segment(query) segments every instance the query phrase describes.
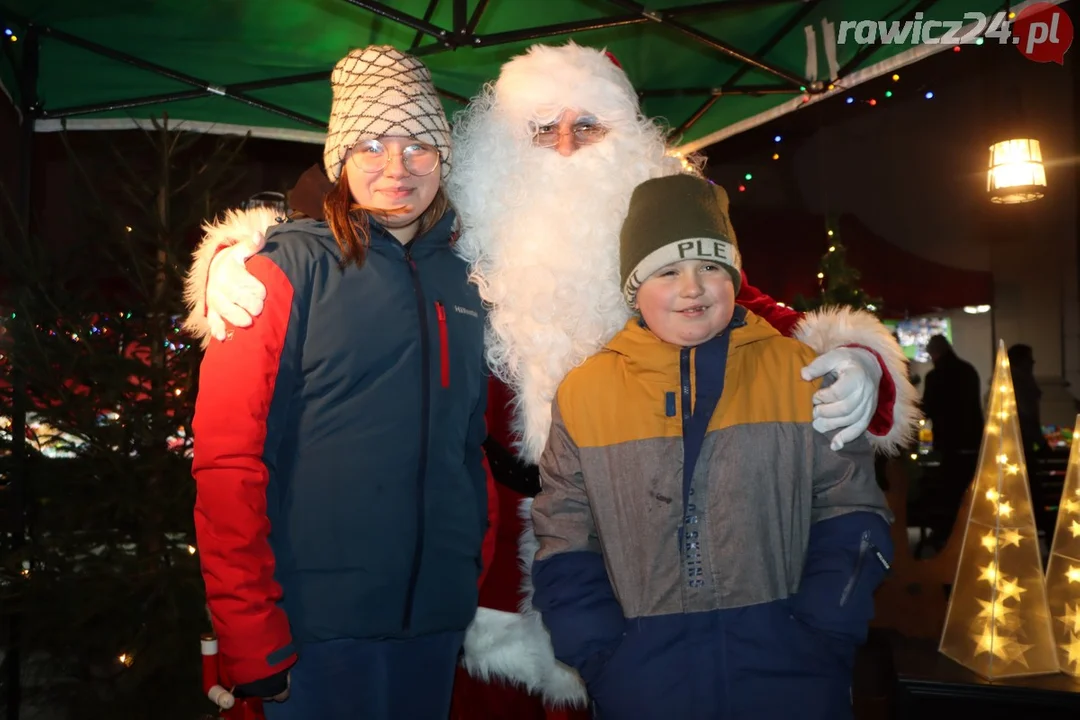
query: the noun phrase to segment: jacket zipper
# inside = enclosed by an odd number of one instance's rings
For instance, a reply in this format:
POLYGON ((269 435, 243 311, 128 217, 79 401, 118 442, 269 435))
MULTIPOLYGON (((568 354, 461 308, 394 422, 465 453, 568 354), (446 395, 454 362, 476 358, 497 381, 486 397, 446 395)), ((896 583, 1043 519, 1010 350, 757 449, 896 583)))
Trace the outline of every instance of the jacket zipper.
POLYGON ((419 319, 421 354, 421 420, 419 437, 420 449, 416 482, 417 490, 417 533, 412 565, 406 594, 403 618, 403 629, 407 632, 410 628, 417 584, 422 561, 425 532, 425 479, 428 454, 430 411, 430 373, 429 340, 427 322, 427 307, 415 262, 412 258, 410 248, 405 246, 405 257, 413 283, 419 319))
POLYGON ((450 361, 448 335, 447 320, 445 306, 440 302, 436 301, 435 305, 439 326, 440 348, 441 378, 441 382, 442 388, 449 388, 450 384, 450 361))
POLYGON ((859 554, 854 571, 848 582, 844 588, 840 600, 840 607, 845 606, 851 595, 860 576, 865 559, 869 551, 872 551, 885 570, 888 571, 892 568, 878 547, 870 540, 870 530, 865 530, 862 534, 860 542, 859 554))

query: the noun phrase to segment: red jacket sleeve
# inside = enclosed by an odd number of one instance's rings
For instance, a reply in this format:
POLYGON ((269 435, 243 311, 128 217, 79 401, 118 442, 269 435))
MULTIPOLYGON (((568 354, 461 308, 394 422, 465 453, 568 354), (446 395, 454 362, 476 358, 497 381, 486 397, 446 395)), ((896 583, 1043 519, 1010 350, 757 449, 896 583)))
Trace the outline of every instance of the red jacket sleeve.
MULTIPOLYGON (((781 306, 771 297, 749 284, 745 271, 741 271, 742 282, 736 302, 767 321, 772 327, 785 336, 790 337, 794 334, 795 328, 806 315, 785 306, 781 306)), ((878 393, 878 403, 868 429, 869 433, 876 436, 883 436, 889 433, 894 422, 893 413, 896 397, 896 386, 888 367, 879 353, 864 345, 853 343, 845 346, 859 348, 869 351, 878 362, 882 372, 878 393)))
POLYGON ((775 329, 783 335, 789 337, 793 334, 795 326, 804 318, 803 314, 785 306, 781 306, 772 298, 755 287, 749 284, 745 271, 743 270, 740 290, 736 298, 736 302, 766 321, 775 329))
POLYGON ((236 328, 226 342, 211 341, 202 362, 193 424, 194 436, 193 474, 196 484, 195 527, 211 620, 218 638, 223 677, 230 683, 247 684, 275 674, 291 666, 296 659, 287 618, 279 604, 283 591, 274 579, 275 559, 267 538, 270 530, 266 496, 269 474, 263 458, 273 449, 266 447, 268 420, 275 391, 287 392, 296 372, 283 358, 294 290, 285 274, 268 258, 258 255, 247 262, 247 270, 268 288, 264 310, 248 328, 236 328))

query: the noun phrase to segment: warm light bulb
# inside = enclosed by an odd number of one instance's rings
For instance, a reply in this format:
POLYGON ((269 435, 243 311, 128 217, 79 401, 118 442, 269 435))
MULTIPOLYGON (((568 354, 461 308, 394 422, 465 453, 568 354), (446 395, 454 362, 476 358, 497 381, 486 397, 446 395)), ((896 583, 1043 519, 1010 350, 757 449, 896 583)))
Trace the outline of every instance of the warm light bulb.
POLYGON ((1009 412, 1003 411, 998 414, 999 419, 1003 421, 1004 421, 1008 420, 1009 416, 1009 412))
POLYGON ((999 504, 997 509, 999 516, 1007 518, 1011 516, 1013 510, 1009 502, 1004 502, 999 504))
POLYGON ((834 236, 834 231, 830 229, 830 230, 827 231, 827 235, 830 237, 834 236))
POLYGON ((133 663, 133 657, 131 654, 123 653, 118 656, 119 662, 125 666, 130 667, 133 663))
POLYGON ((996 456, 996 460, 998 464, 1006 464, 1008 461, 1008 457, 1006 453, 1002 453, 996 456))
POLYGON ((993 489, 988 489, 985 494, 986 499, 992 502, 996 502, 1000 497, 999 493, 993 489))
POLYGON ((834 246, 830 246, 828 249, 829 253, 834 252, 836 251, 836 247, 834 246))
POLYGON ((1008 390, 1008 386, 1005 384, 1003 384, 999 386, 999 391, 1005 394, 1008 390))
POLYGON ((193 545, 188 545, 187 548, 188 552, 192 555, 196 554, 197 550, 193 545))
POLYGON ((981 539, 981 543, 983 547, 990 551, 994 551, 997 546, 997 542, 996 538, 992 532, 985 534, 981 539))
POLYGON ((1003 539, 1004 547, 1011 545, 1019 546, 1022 536, 1020 532, 1014 529, 1004 530, 1003 536, 1004 535, 1003 539))
POLYGON ((1066 498, 1061 502, 1060 509, 1062 511, 1069 513, 1077 512, 1078 509, 1080 509, 1080 504, 1079 504, 1071 499, 1066 498))
POLYGON ((1070 565, 1069 569, 1066 572, 1066 576, 1070 584, 1074 582, 1080 583, 1080 568, 1076 568, 1070 565))
POLYGON ((821 272, 820 271, 817 275, 818 280, 819 279, 823 279, 824 278, 824 274, 821 272))
POLYGON ((998 580, 998 571, 995 562, 989 562, 988 566, 980 568, 982 572, 978 579, 981 580, 985 580, 993 584, 998 580))

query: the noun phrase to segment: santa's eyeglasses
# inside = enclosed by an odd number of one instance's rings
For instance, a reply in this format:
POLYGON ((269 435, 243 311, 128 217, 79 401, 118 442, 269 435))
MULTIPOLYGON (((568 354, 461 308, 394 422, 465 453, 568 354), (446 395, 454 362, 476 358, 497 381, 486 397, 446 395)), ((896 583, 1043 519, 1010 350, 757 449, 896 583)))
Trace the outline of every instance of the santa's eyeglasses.
POLYGON ((552 148, 556 146, 563 135, 572 134, 576 142, 581 145, 595 144, 603 140, 608 132, 608 128, 597 122, 589 120, 577 122, 568 130, 560 130, 558 123, 536 126, 533 133, 533 141, 535 145, 545 148, 552 148))
POLYGON ((351 154, 352 161, 363 171, 369 173, 379 172, 385 169, 391 157, 400 154, 405 169, 414 176, 425 176, 430 174, 439 166, 441 158, 438 149, 424 143, 414 143, 407 146, 399 153, 391 153, 379 140, 368 140, 359 143, 353 147, 351 154))

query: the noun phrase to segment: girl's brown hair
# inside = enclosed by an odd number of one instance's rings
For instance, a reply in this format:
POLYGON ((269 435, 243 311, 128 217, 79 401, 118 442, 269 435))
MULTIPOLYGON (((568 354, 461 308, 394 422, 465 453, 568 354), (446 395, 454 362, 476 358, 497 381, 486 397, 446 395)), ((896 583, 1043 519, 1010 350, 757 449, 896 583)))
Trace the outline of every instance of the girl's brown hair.
MULTIPOLYGON (((324 215, 342 254, 341 267, 344 268, 353 263, 359 267, 363 265, 370 240, 370 210, 354 202, 348 184, 347 175, 348 167, 343 167, 339 178, 323 201, 324 215)), ((432 202, 419 218, 418 236, 430 230, 445 214, 451 207, 441 184, 432 202)))

